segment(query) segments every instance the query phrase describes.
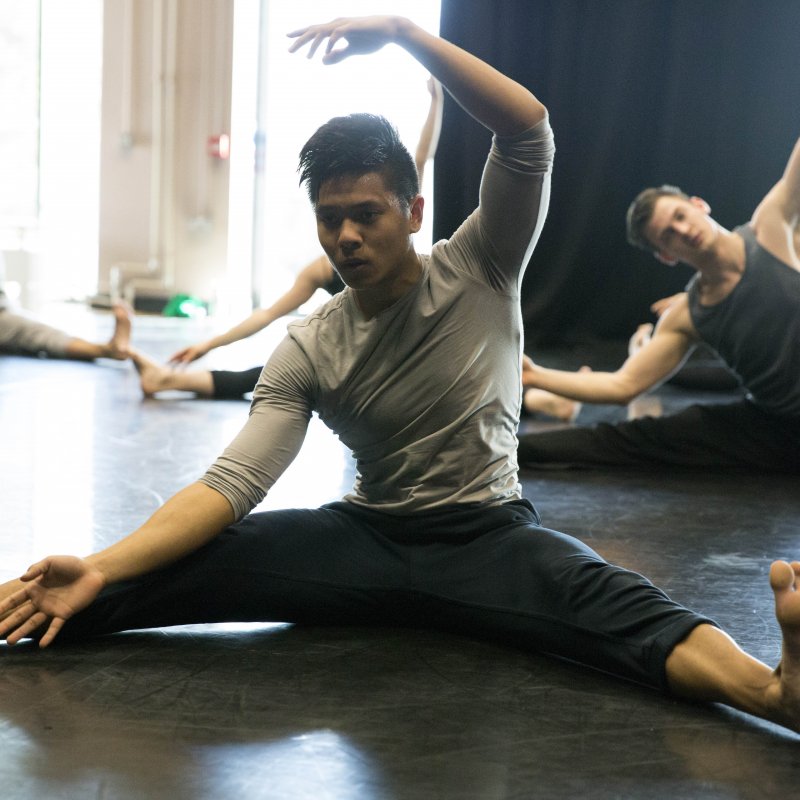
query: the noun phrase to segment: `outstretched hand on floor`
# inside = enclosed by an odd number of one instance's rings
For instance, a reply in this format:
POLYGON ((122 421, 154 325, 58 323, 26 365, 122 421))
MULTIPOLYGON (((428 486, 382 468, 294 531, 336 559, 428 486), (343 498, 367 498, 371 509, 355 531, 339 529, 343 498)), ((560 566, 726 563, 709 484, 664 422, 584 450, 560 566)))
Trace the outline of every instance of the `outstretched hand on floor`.
POLYGON ((20 578, 24 585, 0 603, 0 636, 12 645, 29 636, 43 626, 47 626, 39 642, 39 647, 45 647, 51 643, 68 619, 92 603, 106 583, 103 574, 86 560, 72 556, 51 556, 33 565, 20 578))

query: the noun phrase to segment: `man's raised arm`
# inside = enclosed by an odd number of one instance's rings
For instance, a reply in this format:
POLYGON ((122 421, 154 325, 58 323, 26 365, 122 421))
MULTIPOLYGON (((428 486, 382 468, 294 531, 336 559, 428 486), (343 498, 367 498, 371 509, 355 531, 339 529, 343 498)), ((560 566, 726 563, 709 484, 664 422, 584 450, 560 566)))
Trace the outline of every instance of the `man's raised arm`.
POLYGON ((752 223, 759 233, 759 241, 765 241, 772 246, 773 253, 785 259, 796 268, 800 268, 800 138, 795 144, 781 179, 770 190, 753 214, 752 223))
POLYGON ((793 229, 796 237, 800 226, 800 139, 798 139, 794 146, 783 175, 777 186, 782 196, 784 211, 784 217, 793 229))
POLYGON ((295 39, 289 50, 295 52, 309 43, 309 57, 313 56, 321 44, 327 40, 323 62, 332 65, 351 55, 373 53, 390 42, 402 47, 441 82, 459 104, 477 120, 494 133, 507 137, 523 132, 543 119, 547 113, 546 108, 523 86, 452 43, 428 33, 407 19, 400 17, 377 16, 360 18, 343 18, 293 31, 287 35, 295 39))

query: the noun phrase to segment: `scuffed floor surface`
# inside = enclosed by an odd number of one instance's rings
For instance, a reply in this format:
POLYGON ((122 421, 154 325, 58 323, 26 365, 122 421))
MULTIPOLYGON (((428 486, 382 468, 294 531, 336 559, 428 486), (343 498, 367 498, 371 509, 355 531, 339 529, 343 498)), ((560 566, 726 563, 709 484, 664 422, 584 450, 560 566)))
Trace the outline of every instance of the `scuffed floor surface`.
MULTIPOLYGON (((30 645, 0 651, 0 794, 5 800, 79 798, 209 798, 452 800, 516 798, 794 798, 800 785, 800 738, 727 709, 687 704, 579 667, 465 638, 419 630, 311 628, 266 624, 188 627, 122 634, 40 652, 30 645)), ((199 475, 237 431, 247 415, 247 403, 199 401, 180 395, 143 401, 132 366, 109 361, 94 365, 0 356, 0 500, 0 577, 8 579, 48 552, 88 553, 132 530, 166 498, 199 475)), ((525 472, 525 494, 536 504, 547 526, 581 536, 608 559, 645 573, 678 600, 715 618, 755 655, 774 665, 781 654, 766 572, 773 557, 800 557, 800 491, 792 478, 654 472, 525 472)), ((337 497, 352 478, 350 457, 324 428, 314 424, 301 457, 263 506, 315 505, 337 497)), ((159 358, 205 335, 208 323, 137 318, 134 343, 159 358)), ((258 364, 273 346, 278 330, 259 336, 224 359, 220 352, 208 364, 242 367, 258 364)), ((108 314, 72 311, 66 317, 87 336, 107 337, 111 323, 108 314)), ((666 409, 691 400, 689 393, 668 387, 658 393, 666 409)), ((619 416, 619 409, 584 409, 577 422, 619 416)), ((549 427, 555 423, 527 419, 526 428, 549 427)))

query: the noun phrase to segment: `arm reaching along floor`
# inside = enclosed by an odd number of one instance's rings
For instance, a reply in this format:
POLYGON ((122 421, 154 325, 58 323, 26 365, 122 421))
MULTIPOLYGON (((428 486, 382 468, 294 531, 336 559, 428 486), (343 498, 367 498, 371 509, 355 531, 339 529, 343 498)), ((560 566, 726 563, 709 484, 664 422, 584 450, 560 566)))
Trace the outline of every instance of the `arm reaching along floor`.
POLYGON ((696 344, 696 339, 689 312, 686 294, 676 300, 660 320, 650 340, 634 351, 616 372, 600 372, 590 371, 572 372, 545 368, 537 365, 528 371, 527 385, 542 389, 582 402, 627 404, 643 392, 655 386, 668 377, 680 366, 696 344))
POLYGON ((51 556, 31 566, 21 578, 22 586, 0 603, 0 616, 7 614, 0 625, 0 635, 11 644, 47 625, 39 645, 45 647, 54 639, 67 620, 76 613, 91 604, 105 585, 139 576, 167 565, 192 552, 210 540, 235 520, 230 503, 218 492, 197 482, 180 491, 152 515, 142 526, 125 538, 105 549, 84 559, 70 556, 51 556))
POLYGON ((257 309, 249 317, 226 332, 201 343, 181 349, 171 356, 169 361, 173 363, 189 363, 203 356, 211 350, 249 337, 265 328, 277 319, 294 311, 305 302, 309 300, 317 289, 322 288, 331 280, 333 269, 324 254, 308 264, 298 275, 292 287, 271 306, 265 309, 257 309))

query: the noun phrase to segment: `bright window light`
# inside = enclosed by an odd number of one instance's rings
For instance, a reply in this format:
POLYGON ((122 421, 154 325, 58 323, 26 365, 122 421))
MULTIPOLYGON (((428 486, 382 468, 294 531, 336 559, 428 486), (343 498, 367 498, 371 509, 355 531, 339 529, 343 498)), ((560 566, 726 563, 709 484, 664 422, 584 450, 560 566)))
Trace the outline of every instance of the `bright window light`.
MULTIPOLYGON (((323 66, 319 54, 309 61, 304 52, 290 54, 288 32, 305 25, 331 19, 331 4, 325 0, 270 0, 262 5, 266 13, 261 76, 266 104, 264 182, 264 206, 262 218, 254 221, 263 236, 263 261, 255 270, 262 284, 255 287, 262 305, 267 305, 288 289, 298 271, 321 253, 314 221, 305 191, 299 187, 296 169, 299 149, 319 125, 334 116, 360 111, 382 114, 393 121, 412 154, 429 107, 426 71, 398 47, 388 46, 377 54, 349 59, 335 66, 323 66)), ((336 16, 355 16, 377 14, 402 14, 431 32, 438 35, 440 8, 438 0, 344 0, 336 5, 336 16)), ((431 245, 432 169, 427 169, 423 186, 429 217, 416 239, 416 247, 424 253, 431 245)), ((243 193, 232 199, 231 220, 240 219, 252 209, 252 196, 243 193)), ((234 108, 237 102, 237 86, 234 80, 234 108)), ((324 297, 311 299, 312 309, 324 297)))
POLYGON ((0 173, 4 177, 0 183, 0 249, 14 249, 25 245, 27 231, 35 226, 38 212, 39 106, 38 82, 39 44, 39 9, 37 3, 20 3, 16 0, 0 0, 0 104, 5 111, 0 117, 0 173))

